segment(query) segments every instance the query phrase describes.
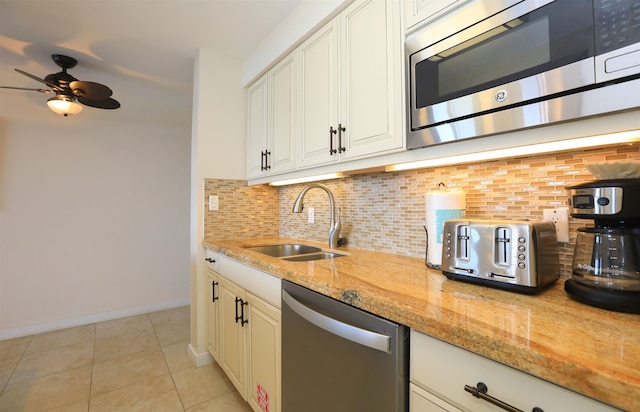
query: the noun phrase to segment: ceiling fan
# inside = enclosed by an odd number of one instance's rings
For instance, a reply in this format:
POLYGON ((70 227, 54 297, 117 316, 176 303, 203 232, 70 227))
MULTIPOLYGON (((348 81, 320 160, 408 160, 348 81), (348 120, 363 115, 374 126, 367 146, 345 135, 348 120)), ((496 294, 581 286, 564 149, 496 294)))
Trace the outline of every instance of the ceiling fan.
POLYGON ((56 113, 66 116, 70 114, 77 114, 82 110, 82 106, 78 102, 84 105, 96 108, 105 109, 116 109, 121 106, 119 102, 111 97, 113 91, 108 87, 99 83, 84 81, 80 81, 71 75, 67 73, 67 69, 74 68, 77 64, 77 60, 71 57, 58 54, 52 54, 52 59, 58 66, 62 68, 61 72, 48 75, 43 79, 23 71, 16 68, 17 72, 46 85, 50 88, 48 89, 41 89, 5 86, 0 86, 0 88, 35 91, 43 93, 55 94, 53 98, 48 99, 47 104, 50 109, 56 113))

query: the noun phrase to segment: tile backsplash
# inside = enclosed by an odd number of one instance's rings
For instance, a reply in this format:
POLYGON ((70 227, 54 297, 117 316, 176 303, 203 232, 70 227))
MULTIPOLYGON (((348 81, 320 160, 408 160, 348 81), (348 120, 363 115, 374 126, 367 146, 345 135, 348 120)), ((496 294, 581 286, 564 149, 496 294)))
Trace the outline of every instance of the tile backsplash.
MULTIPOLYGON (((567 206, 565 186, 594 179, 585 166, 590 163, 607 161, 640 160, 640 144, 636 143, 603 148, 448 166, 392 173, 378 172, 350 176, 342 179, 323 182, 333 193, 342 215, 342 236, 347 238, 349 246, 425 258, 425 193, 437 188, 439 182, 445 183, 447 187, 466 191, 467 203, 466 216, 472 218, 517 219, 541 219, 543 209, 567 206)), ((304 185, 284 186, 280 188, 265 186, 246 187, 246 182, 231 181, 207 181, 205 199, 216 191, 230 191, 229 200, 220 199, 221 205, 239 202, 242 207, 221 208, 219 212, 206 212, 205 233, 214 237, 242 237, 276 235, 324 242, 328 240, 329 222, 329 202, 327 194, 323 190, 313 189, 305 196, 305 211, 297 215, 292 212, 293 203, 304 185), (308 215, 307 210, 311 207, 315 208, 315 224, 307 223, 308 215)), ((559 243, 563 278, 570 277, 573 244, 577 228, 588 225, 592 222, 570 218, 570 243, 559 243)))
POLYGON ((247 186, 247 181, 239 180, 206 179, 204 183, 204 234, 205 238, 229 239, 247 237, 261 237, 278 236, 279 226, 279 194, 277 188, 265 185, 261 186, 247 186), (219 206, 217 211, 208 211, 208 200, 210 195, 217 195, 219 206))

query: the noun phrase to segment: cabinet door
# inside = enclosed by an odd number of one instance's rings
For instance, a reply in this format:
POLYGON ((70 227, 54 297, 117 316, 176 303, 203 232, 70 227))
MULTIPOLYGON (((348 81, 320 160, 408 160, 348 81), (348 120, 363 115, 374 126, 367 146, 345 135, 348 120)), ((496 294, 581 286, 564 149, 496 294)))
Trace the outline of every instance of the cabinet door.
POLYGON ((249 304, 248 344, 247 348, 248 354, 248 367, 247 400, 255 412, 280 412, 281 386, 281 317, 280 310, 247 292, 247 300, 249 304))
POLYGON ((400 3, 396 1, 374 0, 360 0, 348 7, 341 15, 340 91, 341 95, 340 123, 347 129, 343 133, 342 145, 347 150, 342 154, 343 160, 374 155, 381 152, 402 148, 404 137, 402 78, 402 31, 400 23, 400 3))
POLYGON ((459 0, 405 0, 405 15, 406 27, 408 28, 427 19, 457 2, 459 0))
POLYGON ((337 31, 337 19, 334 19, 313 35, 299 47, 299 75, 300 97, 300 150, 299 167, 306 167, 339 161, 338 153, 330 154, 331 145, 337 149, 337 136, 331 136, 330 127, 336 128, 338 124, 337 119, 338 106, 337 79, 338 72, 337 31))
POLYGON ((248 88, 247 101, 248 108, 247 119, 247 171, 248 177, 254 177, 266 174, 266 170, 263 170, 264 162, 264 158, 263 154, 267 147, 268 125, 268 95, 267 74, 258 80, 248 88))
MULTIPOLYGON (((243 398, 246 399, 245 386, 244 388, 245 376, 245 326, 240 321, 236 321, 236 314, 240 315, 241 307, 241 303, 236 302, 236 297, 245 301, 245 297, 244 290, 223 278, 220 278, 220 292, 221 308, 220 319, 221 341, 221 360, 220 365, 243 398)), ((245 320, 248 312, 245 306, 244 312, 245 314, 245 320)))
POLYGON ((207 316, 208 328, 207 332, 208 350, 216 361, 216 362, 220 363, 220 328, 219 324, 220 288, 220 276, 216 273, 208 269, 208 278, 209 282, 208 295, 208 304, 207 316))
POLYGON ((296 53, 294 52, 283 60, 268 73, 269 82, 269 123, 268 146, 267 144, 269 173, 280 173, 296 169, 297 112, 297 76, 296 53))

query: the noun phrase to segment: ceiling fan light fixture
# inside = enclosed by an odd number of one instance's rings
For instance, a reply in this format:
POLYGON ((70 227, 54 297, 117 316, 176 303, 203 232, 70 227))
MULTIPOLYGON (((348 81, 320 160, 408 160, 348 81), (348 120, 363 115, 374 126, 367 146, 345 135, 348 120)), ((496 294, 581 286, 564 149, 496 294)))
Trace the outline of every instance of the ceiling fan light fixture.
POLYGON ((48 99, 47 103, 48 107, 54 112, 66 116, 70 114, 79 114, 82 110, 82 106, 78 103, 71 97, 64 95, 60 94, 48 99))

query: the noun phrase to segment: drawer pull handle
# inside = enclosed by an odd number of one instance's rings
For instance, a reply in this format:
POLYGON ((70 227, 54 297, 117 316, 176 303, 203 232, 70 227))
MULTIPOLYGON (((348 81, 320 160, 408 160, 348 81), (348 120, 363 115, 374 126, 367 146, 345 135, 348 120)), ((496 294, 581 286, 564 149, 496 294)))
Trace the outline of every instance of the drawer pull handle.
MULTIPOLYGON (((489 388, 482 382, 478 382, 478 384, 474 387, 465 384, 464 390, 470 393, 475 397, 482 399, 507 411, 512 412, 525 412, 487 394, 489 388)), ((532 408, 532 412, 544 412, 542 408, 536 407, 532 408)))

